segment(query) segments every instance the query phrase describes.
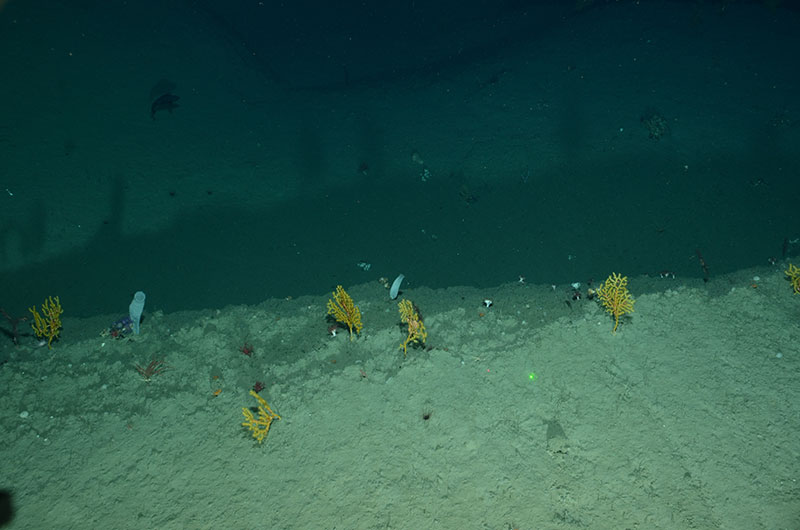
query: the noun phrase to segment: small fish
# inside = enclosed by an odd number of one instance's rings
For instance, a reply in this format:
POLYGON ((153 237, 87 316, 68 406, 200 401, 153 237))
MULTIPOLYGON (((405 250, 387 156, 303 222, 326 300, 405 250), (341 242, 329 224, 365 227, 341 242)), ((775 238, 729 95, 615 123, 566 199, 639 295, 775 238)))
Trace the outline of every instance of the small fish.
POLYGON ((166 110, 172 113, 173 109, 178 107, 177 101, 179 100, 179 96, 167 93, 158 97, 151 105, 151 118, 155 119, 155 113, 161 110, 166 110))

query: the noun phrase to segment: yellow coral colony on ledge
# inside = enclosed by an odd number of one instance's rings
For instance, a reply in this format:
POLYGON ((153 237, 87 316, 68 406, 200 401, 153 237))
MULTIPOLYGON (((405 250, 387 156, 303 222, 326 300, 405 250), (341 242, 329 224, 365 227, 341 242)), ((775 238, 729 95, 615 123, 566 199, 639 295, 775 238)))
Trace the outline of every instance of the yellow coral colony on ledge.
POLYGON ((255 417, 252 411, 245 407, 242 408, 243 414, 247 421, 243 422, 242 426, 248 427, 252 432, 252 436, 261 444, 268 434, 272 421, 276 419, 281 419, 280 416, 273 412, 265 400, 251 389, 250 394, 259 401, 258 413, 258 417, 255 417))
POLYGON ((612 273, 605 282, 598 287, 596 291, 598 297, 608 313, 614 316, 615 325, 611 333, 615 333, 619 323, 619 317, 627 313, 632 313, 635 301, 630 294, 627 288, 628 279, 620 274, 612 273))
POLYGON ((34 320, 31 326, 37 337, 41 339, 48 338, 48 348, 51 349, 51 344, 54 339, 59 336, 62 325, 60 317, 63 312, 58 295, 54 299, 51 295, 42 305, 42 315, 40 315, 35 306, 29 308, 34 320))
POLYGON ((358 334, 363 327, 360 310, 354 303, 352 299, 346 292, 340 284, 333 294, 333 299, 329 299, 327 305, 327 314, 333 315, 336 320, 341 323, 347 325, 350 333, 350 340, 353 340, 353 329, 358 334))
POLYGON ((400 346, 404 352, 404 357, 407 353, 407 348, 410 343, 415 342, 419 344, 424 344, 427 336, 427 332, 421 318, 411 302, 407 299, 399 302, 398 307, 401 317, 401 321, 408 325, 408 335, 404 342, 400 346))
POLYGON ((784 271, 784 272, 789 279, 791 283, 793 290, 794 294, 800 294, 800 268, 792 264, 788 264, 788 270, 784 271))

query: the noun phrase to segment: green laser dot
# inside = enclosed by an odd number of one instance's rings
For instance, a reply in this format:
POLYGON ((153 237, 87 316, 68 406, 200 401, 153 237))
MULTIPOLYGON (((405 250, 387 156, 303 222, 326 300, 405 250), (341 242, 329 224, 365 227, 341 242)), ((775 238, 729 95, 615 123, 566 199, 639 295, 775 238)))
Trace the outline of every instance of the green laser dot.
POLYGON ((530 372, 528 375, 528 376, 531 381, 535 381, 537 379, 537 375, 533 372, 530 372))

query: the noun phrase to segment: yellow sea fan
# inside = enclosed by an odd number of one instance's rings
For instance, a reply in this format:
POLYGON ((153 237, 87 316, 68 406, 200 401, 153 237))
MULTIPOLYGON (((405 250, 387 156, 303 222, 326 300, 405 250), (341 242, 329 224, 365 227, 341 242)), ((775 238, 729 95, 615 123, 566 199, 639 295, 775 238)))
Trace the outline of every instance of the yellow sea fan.
POLYGON ((272 421, 276 419, 281 419, 281 417, 272 411, 266 401, 254 391, 251 389, 250 394, 259 401, 258 414, 257 418, 250 409, 243 407, 242 411, 246 421, 241 425, 247 427, 252 431, 252 436, 261 444, 268 434, 272 421))
POLYGON ((51 295, 42 305, 42 314, 39 314, 35 306, 29 308, 34 320, 31 326, 38 338, 48 338, 48 348, 51 348, 51 344, 54 339, 59 336, 62 325, 60 316, 63 312, 58 295, 54 299, 51 295))
POLYGON ((404 350, 404 357, 407 353, 407 348, 410 343, 415 342, 419 344, 424 344, 427 337, 427 332, 424 324, 418 312, 410 300, 402 300, 397 306, 401 316, 401 321, 407 325, 408 336, 400 347, 404 350))
POLYGON ((346 292, 340 284, 333 294, 333 299, 329 299, 327 305, 327 314, 331 315, 339 322, 347 326, 349 330, 351 340, 353 340, 353 332, 359 333, 363 327, 360 310, 354 303, 351 297, 346 292))
POLYGON ((619 323, 619 319, 622 315, 634 312, 633 308, 635 301, 630 294, 627 288, 628 278, 620 276, 621 274, 612 273, 605 282, 598 287, 596 291, 597 296, 607 312, 614 316, 615 325, 611 333, 615 333, 619 323))

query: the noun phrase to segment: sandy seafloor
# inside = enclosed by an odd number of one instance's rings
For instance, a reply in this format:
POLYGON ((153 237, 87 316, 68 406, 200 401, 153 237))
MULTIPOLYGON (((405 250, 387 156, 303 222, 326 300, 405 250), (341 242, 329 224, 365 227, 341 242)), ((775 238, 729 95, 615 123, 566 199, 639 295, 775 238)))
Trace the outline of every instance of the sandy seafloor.
POLYGON ((382 529, 711 528, 788 529, 800 527, 798 430, 800 421, 800 296, 793 296, 781 262, 775 268, 743 271, 702 284, 699 280, 630 278, 636 312, 612 335, 612 321, 593 300, 564 303, 568 287, 510 284, 487 290, 407 288, 402 295, 419 305, 429 331, 427 349, 397 350, 403 336, 396 307, 378 281, 347 287, 363 312, 364 331, 353 343, 345 334, 329 337, 325 320, 326 295, 189 313, 149 314, 135 340, 113 340, 98 333, 117 315, 86 320, 66 319, 62 338, 51 350, 33 347, 29 336, 0 369, 3 471, 18 510, 12 529, 55 528, 378 528, 382 529), (267 386, 261 393, 280 416, 260 447, 241 426, 241 407, 255 404, 247 392, 257 379, 267 386), (132 366, 163 358, 171 369, 146 384, 132 366), (251 358, 237 351, 247 341, 256 349, 251 358), (495 304, 486 310, 480 303, 489 296, 495 304))

